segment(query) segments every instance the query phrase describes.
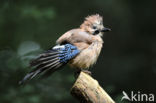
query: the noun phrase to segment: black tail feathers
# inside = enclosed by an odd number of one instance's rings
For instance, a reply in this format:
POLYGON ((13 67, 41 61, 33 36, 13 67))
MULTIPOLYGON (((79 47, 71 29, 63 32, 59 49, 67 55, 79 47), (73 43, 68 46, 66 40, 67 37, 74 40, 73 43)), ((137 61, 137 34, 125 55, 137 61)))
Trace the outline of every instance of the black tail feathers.
POLYGON ((51 73, 55 71, 64 64, 60 62, 59 57, 59 52, 55 50, 48 50, 48 51, 42 54, 37 58, 30 62, 30 66, 33 67, 35 67, 34 70, 27 74, 23 79, 23 80, 20 81, 19 84, 22 84, 27 81, 32 79, 33 78, 37 75, 43 72, 47 73, 50 72, 51 72, 51 73))
POLYGON ((30 64, 31 67, 35 67, 34 70, 27 74, 22 81, 18 82, 21 84, 25 83, 24 82, 33 78, 37 75, 41 73, 44 73, 49 75, 50 74, 57 70, 62 66, 67 63, 68 63, 68 61, 75 57, 75 56, 79 54, 80 51, 74 46, 70 44, 66 44, 61 46, 59 45, 54 47, 54 48, 47 51, 39 55, 39 57, 33 60, 30 64))

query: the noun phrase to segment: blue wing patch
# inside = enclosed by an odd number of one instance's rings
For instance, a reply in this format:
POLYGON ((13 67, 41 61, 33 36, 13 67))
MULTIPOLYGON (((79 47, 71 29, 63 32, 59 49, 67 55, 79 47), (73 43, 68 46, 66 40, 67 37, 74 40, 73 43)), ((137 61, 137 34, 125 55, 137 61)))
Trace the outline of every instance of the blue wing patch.
POLYGON ((57 70, 62 66, 68 62, 68 61, 72 59, 77 55, 80 53, 80 49, 79 51, 76 46, 70 44, 66 44, 64 45, 60 45, 56 46, 53 48, 39 55, 40 56, 30 62, 30 66, 35 67, 34 70, 33 70, 26 75, 23 79, 24 80, 20 81, 20 84, 25 82, 26 81, 31 79, 34 78, 34 77, 42 72, 46 73, 44 74, 50 73, 50 74, 57 70))
POLYGON ((80 49, 79 51, 76 46, 70 44, 66 44, 62 46, 58 46, 57 48, 53 48, 53 49, 58 51, 59 53, 58 52, 59 56, 58 57, 61 63, 66 63, 70 60, 74 58, 76 55, 80 53, 80 49))

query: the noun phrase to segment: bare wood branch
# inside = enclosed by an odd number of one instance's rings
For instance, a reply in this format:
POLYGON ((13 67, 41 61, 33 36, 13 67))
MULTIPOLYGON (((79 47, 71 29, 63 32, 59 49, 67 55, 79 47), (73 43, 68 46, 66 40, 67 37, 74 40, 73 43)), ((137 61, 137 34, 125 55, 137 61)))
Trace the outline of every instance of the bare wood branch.
POLYGON ((112 99, 102 88, 99 84, 97 80, 93 79, 92 77, 87 74, 83 72, 81 72, 79 76, 71 89, 71 94, 75 97, 81 102, 79 103, 115 103, 112 99))

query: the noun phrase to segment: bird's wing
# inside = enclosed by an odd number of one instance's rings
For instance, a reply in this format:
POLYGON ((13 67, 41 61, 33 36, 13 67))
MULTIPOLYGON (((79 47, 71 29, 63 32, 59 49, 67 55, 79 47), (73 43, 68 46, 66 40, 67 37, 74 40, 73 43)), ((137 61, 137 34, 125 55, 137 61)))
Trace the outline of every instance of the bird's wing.
POLYGON ((82 50, 88 47, 92 41, 90 35, 85 32, 78 29, 74 29, 66 33, 57 40, 57 43, 61 45, 56 46, 53 48, 43 53, 37 58, 32 61, 31 64, 32 67, 35 67, 34 70, 27 74, 24 78, 20 83, 22 83, 28 80, 33 78, 37 75, 43 72, 45 73, 49 73, 53 72, 57 70, 62 66, 79 54, 81 51, 82 50))
POLYGON ((90 45, 87 43, 83 42, 79 42, 77 43, 73 43, 73 45, 75 45, 80 51, 85 49, 89 47, 90 45))
POLYGON ((72 30, 71 30, 62 35, 56 42, 58 44, 63 44, 70 43, 71 44, 78 43, 83 42, 81 43, 91 44, 92 42, 92 40, 91 35, 84 31, 80 29, 74 29, 72 30))
POLYGON ((41 54, 40 55, 39 57, 33 60, 30 64, 30 66, 35 67, 34 70, 27 74, 21 82, 20 80, 20 84, 25 82, 25 81, 29 80, 33 78, 37 75, 41 73, 48 74, 48 75, 59 69, 61 66, 65 65, 68 61, 72 59, 77 55, 78 55, 80 51, 78 50, 76 46, 69 44, 64 44, 66 45, 63 45, 59 46, 61 45, 56 46, 49 50, 41 54))

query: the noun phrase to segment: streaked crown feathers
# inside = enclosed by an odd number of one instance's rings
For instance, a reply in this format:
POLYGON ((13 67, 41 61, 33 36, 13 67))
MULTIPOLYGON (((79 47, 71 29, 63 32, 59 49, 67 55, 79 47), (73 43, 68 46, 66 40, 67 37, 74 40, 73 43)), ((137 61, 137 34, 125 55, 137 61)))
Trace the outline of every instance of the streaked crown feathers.
POLYGON ((84 22, 82 22, 84 23, 80 25, 80 28, 83 28, 85 26, 90 26, 95 23, 98 24, 102 24, 103 23, 103 19, 102 16, 98 15, 100 14, 96 14, 94 15, 88 16, 86 17, 84 22))

